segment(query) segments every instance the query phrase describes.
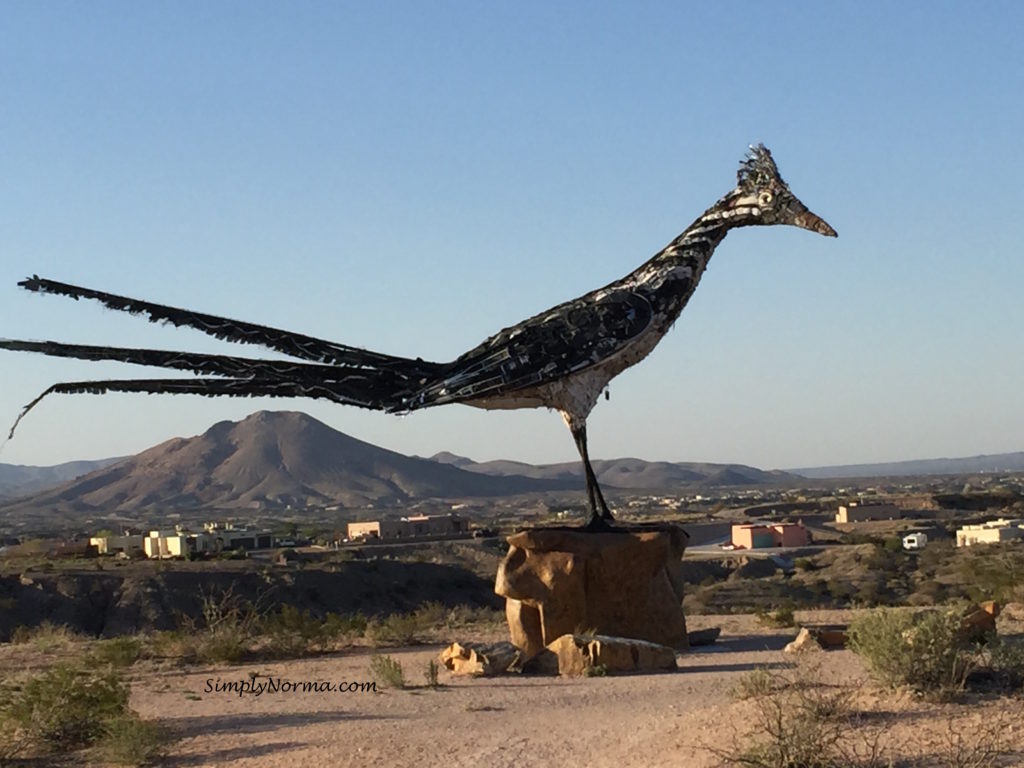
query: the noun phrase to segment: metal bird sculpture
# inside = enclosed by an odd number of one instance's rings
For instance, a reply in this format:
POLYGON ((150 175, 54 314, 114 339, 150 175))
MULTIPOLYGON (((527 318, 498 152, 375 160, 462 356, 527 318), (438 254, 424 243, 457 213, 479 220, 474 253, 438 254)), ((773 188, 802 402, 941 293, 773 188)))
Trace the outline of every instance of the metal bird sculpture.
POLYGON ((53 385, 25 407, 12 428, 49 393, 133 392, 235 396, 310 397, 392 413, 403 413, 455 402, 487 409, 546 408, 558 410, 570 430, 583 464, 590 513, 585 530, 607 529, 613 518, 599 486, 588 455, 586 419, 612 378, 646 357, 673 325, 696 288, 716 247, 732 228, 756 225, 792 225, 834 238, 836 232, 798 200, 781 177, 769 150, 758 144, 740 165, 737 185, 652 258, 621 279, 502 330, 451 362, 439 363, 382 354, 282 330, 166 306, 34 277, 18 284, 31 291, 97 300, 108 308, 146 316, 151 321, 195 328, 219 339, 262 346, 296 359, 287 361, 169 351, 64 344, 50 341, 0 340, 0 348, 88 360, 110 360, 194 372, 199 377, 68 382, 53 385))

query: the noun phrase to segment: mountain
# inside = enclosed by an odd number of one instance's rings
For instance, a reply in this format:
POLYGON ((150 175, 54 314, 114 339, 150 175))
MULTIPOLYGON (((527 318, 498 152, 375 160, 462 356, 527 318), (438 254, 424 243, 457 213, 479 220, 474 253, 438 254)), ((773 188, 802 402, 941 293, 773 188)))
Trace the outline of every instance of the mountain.
POLYGON ((943 458, 882 463, 828 466, 787 470, 788 472, 808 478, 839 478, 961 474, 1012 472, 1024 471, 1024 452, 1009 453, 959 458, 943 458))
POLYGON ((74 461, 52 466, 32 466, 5 464, 0 464, 0 498, 12 498, 23 496, 56 486, 96 470, 121 461, 121 457, 88 461, 74 461))
MULTIPOLYGON (((797 481, 796 477, 780 471, 766 471, 743 465, 688 462, 651 462, 634 458, 623 458, 610 460, 592 460, 592 465, 602 487, 635 490, 666 490, 686 486, 714 487, 736 485, 779 484, 797 481)), ((583 469, 580 462, 573 462, 539 465, 506 460, 499 460, 477 463, 467 458, 444 452, 431 457, 435 462, 456 465, 465 470, 493 476, 509 477, 516 476, 545 480, 583 483, 583 469)))
POLYGON ((198 437, 176 438, 60 486, 9 505, 5 509, 46 507, 64 511, 140 511, 144 510, 270 508, 341 505, 352 506, 417 498, 492 496, 580 487, 580 483, 518 477, 487 476, 425 459, 409 457, 354 439, 302 413, 261 411, 239 422, 220 421, 198 437))

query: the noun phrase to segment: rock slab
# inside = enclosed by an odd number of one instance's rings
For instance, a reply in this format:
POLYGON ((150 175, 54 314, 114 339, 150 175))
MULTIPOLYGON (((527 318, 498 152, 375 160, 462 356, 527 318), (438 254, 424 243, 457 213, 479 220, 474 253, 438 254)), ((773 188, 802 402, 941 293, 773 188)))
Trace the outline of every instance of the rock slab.
POLYGON ((567 634, 558 638, 535 658, 535 668, 539 671, 555 672, 564 676, 579 676, 598 673, 602 674, 629 673, 671 670, 677 669, 676 651, 669 647, 639 640, 598 635, 581 635, 567 634))
POLYGON ((584 532, 578 529, 551 528, 524 531, 508 537, 510 548, 498 570, 494 592, 506 598, 506 611, 512 643, 523 651, 525 658, 531 658, 564 635, 602 635, 643 640, 677 649, 688 648, 686 624, 682 608, 683 588, 681 560, 689 536, 676 524, 653 527, 622 528, 606 532, 584 532))
POLYGON ((440 656, 440 663, 455 675, 482 676, 492 676, 518 670, 521 662, 521 651, 511 643, 505 642, 487 645, 479 644, 462 644, 455 642, 443 650, 440 656))

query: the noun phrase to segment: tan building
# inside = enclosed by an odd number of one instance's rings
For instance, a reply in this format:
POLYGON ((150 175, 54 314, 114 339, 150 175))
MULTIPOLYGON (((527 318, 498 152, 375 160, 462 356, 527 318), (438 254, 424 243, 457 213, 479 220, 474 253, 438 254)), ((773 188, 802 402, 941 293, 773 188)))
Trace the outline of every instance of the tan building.
POLYGON ((902 510, 893 503, 868 503, 852 502, 848 504, 839 506, 836 518, 836 523, 847 523, 876 520, 898 519, 902 517, 902 510))
POLYGON ((397 520, 383 520, 353 523, 349 523, 347 528, 349 540, 372 539, 391 540, 413 538, 438 538, 468 533, 469 529, 468 520, 453 514, 427 516, 423 515, 404 517, 397 520))
POLYGON ((986 543, 996 543, 1016 539, 1024 538, 1024 519, 998 519, 979 524, 965 526, 957 530, 956 534, 957 546, 962 547, 986 543))
POLYGON ((193 532, 183 529, 159 530, 150 531, 149 535, 143 539, 142 549, 148 557, 160 559, 186 557, 190 555, 242 549, 243 550, 267 549, 273 547, 273 535, 268 531, 250 529, 229 524, 206 523, 203 532, 193 532))
POLYGON ((96 548, 96 553, 101 555, 114 554, 118 552, 132 553, 138 551, 142 551, 145 537, 141 534, 108 535, 107 536, 91 537, 88 543, 96 548))
POLYGON ((392 539, 401 538, 406 528, 404 520, 385 519, 376 521, 349 523, 347 527, 349 540, 354 541, 358 539, 392 539))
POLYGON ((188 534, 177 530, 152 530, 144 541, 144 552, 148 558, 163 559, 179 557, 185 557, 188 552, 188 534))

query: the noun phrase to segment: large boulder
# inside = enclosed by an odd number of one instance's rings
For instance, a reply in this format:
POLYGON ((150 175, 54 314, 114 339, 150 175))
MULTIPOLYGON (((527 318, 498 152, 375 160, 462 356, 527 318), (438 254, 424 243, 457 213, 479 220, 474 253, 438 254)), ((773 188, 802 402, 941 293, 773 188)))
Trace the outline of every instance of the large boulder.
POLYGON ((506 598, 506 611, 512 641, 529 658, 541 652, 548 645, 565 634, 597 634, 644 640, 682 650, 688 647, 686 624, 682 608, 683 586, 681 559, 689 536, 676 524, 598 532, 559 528, 527 530, 508 537, 510 550, 498 569, 495 592, 506 598))

